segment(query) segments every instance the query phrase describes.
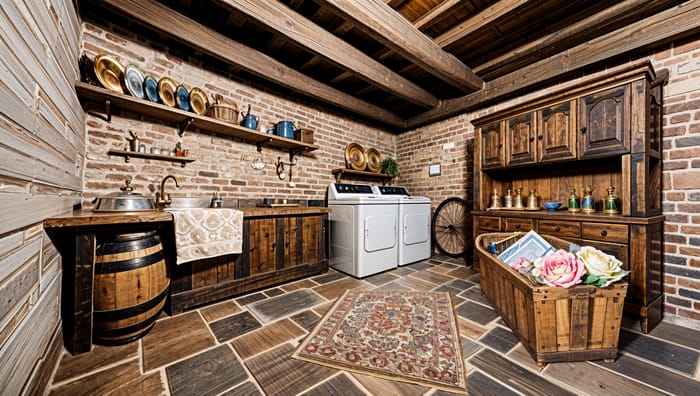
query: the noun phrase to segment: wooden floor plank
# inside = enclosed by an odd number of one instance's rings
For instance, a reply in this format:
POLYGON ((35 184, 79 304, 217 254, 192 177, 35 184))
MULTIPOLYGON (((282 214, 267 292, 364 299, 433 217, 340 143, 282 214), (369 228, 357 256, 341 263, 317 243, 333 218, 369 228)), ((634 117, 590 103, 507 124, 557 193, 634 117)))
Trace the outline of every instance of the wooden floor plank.
POLYGON ((632 354, 690 375, 694 374, 698 364, 698 360, 700 356, 699 352, 686 348, 645 335, 628 331, 622 329, 620 335, 618 349, 627 353, 632 354))
POLYGON ((118 394, 125 395, 150 395, 165 394, 166 390, 166 385, 162 383, 159 372, 153 373, 146 375, 141 375, 138 360, 132 360, 95 373, 55 388, 51 390, 51 394, 57 396, 94 395, 118 394))
POLYGON ((502 381, 507 381, 509 386, 518 391, 528 395, 560 395, 573 396, 573 393, 521 367, 508 359, 501 356, 489 349, 485 349, 468 360, 470 364, 493 377, 498 378, 502 381))
POLYGON ((228 345, 223 345, 203 352, 167 367, 166 371, 171 395, 176 396, 203 395, 216 395, 228 389, 244 382, 248 377, 240 361, 228 345))
POLYGON ((680 326, 666 322, 660 322, 650 333, 651 336, 662 338, 667 340, 696 350, 700 350, 700 331, 693 329, 680 326))
POLYGON ((518 393, 478 371, 473 371, 468 375, 467 382, 467 394, 475 396, 487 395, 492 396, 505 396, 518 395, 518 393))
MULTIPOLYGON (((626 377, 618 375, 599 366, 588 362, 567 362, 565 363, 549 363, 542 373, 546 378, 551 378, 566 384, 572 389, 574 389, 580 394, 599 395, 599 394, 624 396, 635 395, 656 395, 660 392, 651 387, 636 382, 626 377)), ((654 373, 648 373, 650 376, 654 373)))
POLYGON ((233 301, 224 301, 224 302, 209 306, 201 309, 202 314, 207 322, 212 322, 227 316, 240 312, 241 308, 233 301))
POLYGON ((245 359, 289 341, 293 340, 305 334, 306 332, 289 319, 284 319, 241 336, 231 341, 232 345, 242 358, 245 359))
POLYGON ((301 394, 304 396, 364 396, 365 394, 346 374, 340 374, 322 383, 310 390, 301 394))
POLYGON ((81 354, 73 356, 68 353, 64 353, 54 377, 54 382, 60 382, 72 377, 94 371, 121 361, 132 359, 136 359, 139 355, 139 343, 130 343, 126 345, 106 347, 107 346, 94 345, 92 353, 81 354))
POLYGON ((249 311, 245 311, 238 314, 233 315, 211 323, 209 325, 216 337, 218 342, 225 342, 259 328, 263 326, 249 311))
POLYGON ((146 372, 186 357, 215 345, 215 341, 198 312, 190 312, 155 322, 154 328, 142 339, 143 351, 143 364, 146 372))
POLYGON ((456 312, 458 315, 482 325, 485 325, 490 322, 499 317, 498 313, 492 309, 477 303, 471 301, 467 301, 456 308, 456 312))
POLYGON ((264 323, 271 323, 285 316, 289 316, 325 302, 326 300, 310 289, 300 289, 282 295, 268 298, 267 299, 248 304, 248 309, 259 319, 264 323))
POLYGON ((697 395, 700 391, 700 384, 695 380, 640 360, 632 356, 620 355, 614 363, 607 363, 600 361, 593 362, 601 367, 614 371, 634 379, 641 381, 675 395, 697 395))
POLYGON ((362 385, 365 388, 373 395, 391 395, 414 396, 423 395, 430 389, 419 385, 396 381, 391 381, 368 375, 357 373, 351 373, 362 385))

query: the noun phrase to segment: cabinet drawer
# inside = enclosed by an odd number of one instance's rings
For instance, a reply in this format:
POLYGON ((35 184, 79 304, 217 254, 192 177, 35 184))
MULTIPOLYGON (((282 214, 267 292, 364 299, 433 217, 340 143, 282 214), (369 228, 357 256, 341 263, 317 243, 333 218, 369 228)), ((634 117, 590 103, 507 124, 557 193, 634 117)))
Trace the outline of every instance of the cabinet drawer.
POLYGON ((628 225, 624 224, 616 224, 598 223, 582 222, 582 237, 585 239, 591 239, 603 241, 623 243, 628 243, 629 239, 628 234, 628 225))
POLYGON ((532 224, 532 220, 528 219, 518 218, 505 218, 505 231, 509 232, 516 231, 528 231, 533 228, 532 224))
POLYGON ((568 237, 581 238, 581 223, 577 221, 565 221, 543 220, 538 220, 538 233, 545 234, 561 237, 568 237))
POLYGON ((479 219, 479 226, 480 230, 501 231, 501 217, 484 216, 480 216, 479 219))

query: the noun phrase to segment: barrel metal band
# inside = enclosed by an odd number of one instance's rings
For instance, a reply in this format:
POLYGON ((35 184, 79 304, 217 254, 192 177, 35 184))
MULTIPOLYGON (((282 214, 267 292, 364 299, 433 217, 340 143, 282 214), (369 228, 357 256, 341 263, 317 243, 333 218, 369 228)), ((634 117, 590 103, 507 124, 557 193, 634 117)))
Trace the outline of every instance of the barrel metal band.
POLYGON ((138 257, 125 260, 97 263, 96 262, 94 270, 95 274, 108 274, 138 269, 156 263, 165 257, 163 250, 158 251, 146 256, 138 257))
POLYGON ((105 311, 93 311, 93 319, 98 322, 106 322, 127 319, 139 314, 144 313, 153 308, 163 301, 167 294, 169 287, 165 287, 165 289, 158 295, 140 304, 120 309, 105 311))

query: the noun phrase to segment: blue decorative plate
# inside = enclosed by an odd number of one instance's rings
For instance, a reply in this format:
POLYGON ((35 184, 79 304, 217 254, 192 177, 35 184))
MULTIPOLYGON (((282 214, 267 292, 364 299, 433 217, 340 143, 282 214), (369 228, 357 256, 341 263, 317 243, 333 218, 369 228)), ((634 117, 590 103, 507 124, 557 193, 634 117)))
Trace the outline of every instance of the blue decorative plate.
POLYGON ((175 92, 176 101, 179 108, 186 111, 191 111, 189 99, 189 94, 188 90, 183 86, 185 85, 179 84, 175 92))
POLYGON ((145 97, 150 101, 158 103, 159 101, 158 87, 158 83, 156 79, 151 76, 147 76, 144 81, 143 87, 144 85, 145 97))

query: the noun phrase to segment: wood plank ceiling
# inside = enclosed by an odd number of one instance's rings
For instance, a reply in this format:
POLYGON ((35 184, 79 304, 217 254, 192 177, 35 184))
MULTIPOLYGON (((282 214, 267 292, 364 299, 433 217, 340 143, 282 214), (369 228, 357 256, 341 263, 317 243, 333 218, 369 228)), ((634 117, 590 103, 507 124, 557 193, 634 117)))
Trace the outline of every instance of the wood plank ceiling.
POLYGON ((77 2, 82 15, 88 21, 110 23, 152 39, 176 55, 198 57, 208 68, 232 75, 244 82, 264 87, 296 100, 304 100, 398 133, 497 102, 531 90, 621 63, 675 40, 697 36, 700 32, 700 1, 650 0, 601 1, 597 0, 500 0, 101 0, 77 2))

